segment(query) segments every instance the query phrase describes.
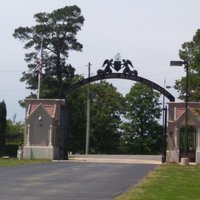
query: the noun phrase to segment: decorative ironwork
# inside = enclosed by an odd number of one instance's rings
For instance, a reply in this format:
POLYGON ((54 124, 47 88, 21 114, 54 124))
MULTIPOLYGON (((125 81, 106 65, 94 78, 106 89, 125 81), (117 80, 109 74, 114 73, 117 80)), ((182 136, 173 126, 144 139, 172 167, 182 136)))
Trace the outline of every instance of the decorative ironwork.
POLYGON ((107 79, 125 79, 139 82, 149 86, 154 89, 158 91, 162 94, 169 99, 169 101, 173 102, 175 101, 175 97, 164 88, 154 82, 142 77, 138 76, 138 73, 134 68, 131 61, 126 59, 121 60, 119 55, 117 55, 117 57, 114 62, 113 59, 106 59, 103 63, 102 67, 104 67, 104 69, 99 69, 96 76, 93 76, 79 81, 71 86, 65 93, 69 94, 77 89, 83 85, 100 80, 107 79), (112 69, 113 70, 117 71, 113 73, 112 69), (123 70, 124 71, 120 72, 119 71, 123 69, 123 70), (120 73, 115 73, 118 72, 120 73))
POLYGON ((69 94, 77 89, 82 86, 89 83, 105 79, 123 79, 135 81, 142 83, 149 86, 154 89, 158 91, 162 94, 167 98, 169 99, 169 101, 173 102, 175 101, 175 97, 164 88, 154 82, 142 77, 129 74, 117 73, 113 73, 109 74, 106 74, 93 76, 82 80, 76 83, 69 88, 66 93, 69 94))
POLYGON ((103 64, 102 67, 106 67, 103 70, 101 69, 98 70, 97 73, 99 75, 111 74, 112 73, 112 69, 113 69, 118 72, 119 70, 123 69, 122 73, 124 74, 128 74, 137 76, 138 74, 139 73, 135 70, 134 70, 134 66, 133 66, 131 61, 127 59, 118 60, 113 61, 113 59, 106 59, 103 64), (133 69, 131 69, 132 67, 133 69))

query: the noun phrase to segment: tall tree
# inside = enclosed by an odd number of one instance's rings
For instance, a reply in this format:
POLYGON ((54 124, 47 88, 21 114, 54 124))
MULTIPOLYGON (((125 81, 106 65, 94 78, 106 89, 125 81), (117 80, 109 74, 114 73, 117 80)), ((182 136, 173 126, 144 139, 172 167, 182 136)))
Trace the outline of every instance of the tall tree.
POLYGON ((6 126, 6 120, 7 112, 6 105, 4 101, 0 102, 0 155, 3 155, 4 154, 6 149, 5 149, 6 147, 5 142, 6 126))
POLYGON ((122 110, 122 106, 123 98, 121 94, 117 92, 117 89, 111 84, 102 80, 100 83, 92 84, 91 87, 91 119, 90 142, 90 153, 105 153, 109 154, 114 153, 118 153, 119 145, 120 134, 119 127, 121 123, 121 119, 120 118, 122 110))
MULTIPOLYGON (((21 80, 26 83, 28 89, 33 91, 38 89, 38 54, 42 46, 42 65, 43 69, 41 83, 41 97, 52 98, 63 97, 63 90, 69 86, 74 75, 75 70, 70 64, 66 64, 67 59, 69 55, 69 50, 82 51, 82 45, 77 41, 76 36, 78 32, 83 24, 84 18, 81 14, 80 8, 74 5, 75 6, 66 6, 63 8, 55 10, 50 13, 38 13, 34 15, 36 21, 36 25, 31 27, 20 27, 15 30, 13 36, 23 42, 25 42, 24 48, 32 51, 25 54, 25 60, 28 64, 28 71, 23 73, 21 80)), ((31 93, 32 98, 36 94, 31 93)))
MULTIPOLYGON (((186 42, 182 44, 182 48, 179 52, 179 55, 182 60, 187 61, 188 61, 189 65, 188 71, 189 69, 189 74, 188 78, 189 82, 188 88, 190 92, 189 95, 189 100, 192 101, 199 101, 200 99, 200 29, 198 29, 193 37, 192 41, 186 42)), ((180 90, 180 94, 179 98, 181 99, 185 99, 186 87, 185 89, 186 83, 185 85, 186 77, 182 77, 180 80, 176 80, 175 87, 179 92, 180 90)))
MULTIPOLYGON (((119 146, 120 134, 119 126, 121 123, 120 115, 121 117, 123 98, 121 94, 117 92, 115 88, 110 84, 102 80, 100 83, 91 84, 90 87, 91 109, 90 126, 90 153, 118 153, 119 146)), ((68 100, 70 112, 69 120, 70 128, 69 126, 68 145, 68 150, 74 153, 85 153, 86 137, 86 119, 87 97, 87 86, 83 86, 85 87, 80 88, 74 93, 70 96, 68 100)))
POLYGON ((126 102, 125 109, 126 113, 124 116, 127 122, 124 122, 123 129, 122 142, 126 153, 137 153, 142 154, 147 153, 151 153, 154 151, 159 151, 160 149, 162 131, 161 127, 158 122, 161 115, 161 109, 159 103, 159 93, 152 90, 153 89, 140 83, 136 83, 131 89, 129 93, 125 97, 126 102))

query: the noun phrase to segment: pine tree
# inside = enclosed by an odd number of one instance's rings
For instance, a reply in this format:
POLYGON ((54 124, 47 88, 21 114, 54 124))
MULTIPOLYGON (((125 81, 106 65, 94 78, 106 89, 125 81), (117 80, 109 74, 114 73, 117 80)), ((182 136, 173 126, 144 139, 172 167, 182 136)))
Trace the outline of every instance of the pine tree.
POLYGON ((55 98, 64 97, 63 92, 67 87, 69 87, 74 76, 75 69, 71 65, 66 63, 69 55, 69 51, 81 51, 83 46, 77 40, 76 36, 79 30, 80 31, 84 21, 84 18, 81 14, 80 8, 74 5, 75 6, 66 6, 63 8, 55 10, 50 13, 38 13, 34 15, 36 21, 36 25, 29 27, 20 27, 15 30, 13 36, 21 41, 25 43, 24 48, 30 51, 25 54, 25 60, 28 65, 28 71, 23 73, 21 81, 26 83, 28 89, 33 91, 30 96, 32 98, 36 96, 35 92, 38 88, 38 75, 39 71, 38 66, 38 54, 40 51, 42 45, 42 55, 39 62, 42 62, 41 87, 40 98, 55 98))
POLYGON ((3 155, 5 153, 6 147, 5 141, 6 125, 6 118, 7 114, 6 105, 4 101, 0 102, 0 155, 3 155))

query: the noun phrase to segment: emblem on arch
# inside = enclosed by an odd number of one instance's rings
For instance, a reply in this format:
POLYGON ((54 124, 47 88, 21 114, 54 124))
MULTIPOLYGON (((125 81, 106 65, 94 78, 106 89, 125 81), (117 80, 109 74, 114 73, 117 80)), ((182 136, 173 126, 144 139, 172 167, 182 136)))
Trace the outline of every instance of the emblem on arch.
POLYGON ((123 69, 122 73, 124 74, 128 74, 136 76, 138 76, 138 74, 137 70, 135 70, 133 65, 131 61, 127 59, 117 60, 114 61, 113 59, 106 59, 103 63, 102 67, 105 69, 99 69, 97 72, 98 75, 110 74, 114 71, 111 70, 114 70, 118 72, 119 71, 123 69))

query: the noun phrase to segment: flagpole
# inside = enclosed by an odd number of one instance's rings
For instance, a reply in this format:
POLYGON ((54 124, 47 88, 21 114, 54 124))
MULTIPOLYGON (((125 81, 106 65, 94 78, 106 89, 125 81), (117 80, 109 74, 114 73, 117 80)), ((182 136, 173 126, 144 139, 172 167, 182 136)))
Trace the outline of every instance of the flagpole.
POLYGON ((40 97, 40 81, 41 75, 40 77, 40 72, 38 70, 38 86, 37 99, 41 98, 40 97))
POLYGON ((43 63, 43 40, 41 43, 40 54, 38 60, 38 86, 37 99, 41 98, 40 97, 40 91, 41 79, 42 69, 43 65, 42 67, 43 63))

